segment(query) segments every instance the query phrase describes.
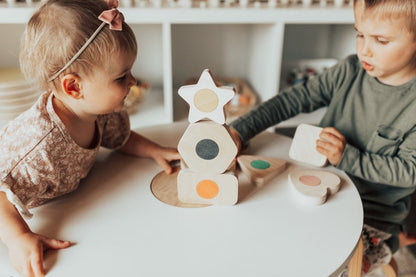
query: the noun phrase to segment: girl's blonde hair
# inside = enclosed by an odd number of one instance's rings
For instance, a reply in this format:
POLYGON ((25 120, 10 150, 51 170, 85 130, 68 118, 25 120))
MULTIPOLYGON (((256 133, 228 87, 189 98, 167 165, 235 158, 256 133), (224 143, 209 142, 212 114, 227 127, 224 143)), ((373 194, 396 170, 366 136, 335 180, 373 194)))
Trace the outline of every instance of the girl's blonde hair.
POLYGON ((354 0, 354 5, 358 4, 356 3, 362 4, 362 8, 365 10, 370 10, 376 14, 382 17, 393 18, 398 18, 405 17, 407 21, 407 26, 408 30, 412 33, 416 40, 416 0, 354 0))
MULTIPOLYGON (((40 7, 29 20, 22 38, 20 53, 20 65, 23 73, 27 79, 36 83, 44 90, 52 90, 59 87, 59 77, 52 81, 48 79, 58 72, 78 51, 96 30, 102 22, 98 18, 102 11, 109 9, 105 1, 99 0, 49 0, 40 7)), ((112 57, 121 53, 131 54, 134 59, 137 53, 137 45, 135 36, 131 28, 123 21, 122 31, 111 30, 106 25, 84 51, 62 74, 71 73, 88 75, 92 70, 99 68, 109 68, 112 57)))

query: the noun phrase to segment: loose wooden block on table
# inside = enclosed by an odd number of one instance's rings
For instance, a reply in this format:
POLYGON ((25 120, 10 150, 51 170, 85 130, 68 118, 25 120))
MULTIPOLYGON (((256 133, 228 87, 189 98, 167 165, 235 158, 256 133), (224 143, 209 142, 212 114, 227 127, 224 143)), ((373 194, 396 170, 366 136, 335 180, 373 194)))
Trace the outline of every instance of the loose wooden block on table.
POLYGON ((277 158, 263 157, 251 155, 240 155, 237 159, 239 165, 242 171, 251 181, 257 185, 262 185, 285 170, 287 163, 285 160, 277 158))
POLYGON ((320 167, 324 166, 327 162, 327 157, 316 151, 316 142, 319 138, 322 128, 307 124, 302 123, 297 127, 291 146, 289 150, 289 155, 291 159, 301 162, 309 164, 315 166, 320 167))
POLYGON ((300 170, 296 170, 289 173, 288 178, 289 183, 294 189, 294 191, 300 200, 308 204, 312 204, 319 205, 324 203, 327 199, 328 195, 333 194, 339 191, 341 184, 341 179, 335 174, 331 172, 320 170, 313 170, 304 169, 300 170))

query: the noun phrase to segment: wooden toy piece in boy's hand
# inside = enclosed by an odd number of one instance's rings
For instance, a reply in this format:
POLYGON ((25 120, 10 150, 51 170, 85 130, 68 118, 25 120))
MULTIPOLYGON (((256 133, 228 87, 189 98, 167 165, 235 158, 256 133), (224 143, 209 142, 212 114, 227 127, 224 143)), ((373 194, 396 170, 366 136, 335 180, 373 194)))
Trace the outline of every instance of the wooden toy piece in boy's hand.
POLYGON ((225 124, 224 105, 228 103, 233 97, 235 93, 233 88, 229 87, 217 87, 208 69, 205 69, 202 73, 197 84, 183 86, 179 89, 178 93, 190 106, 188 121, 191 123, 207 118, 212 120, 219 124, 225 124))
POLYGON ((264 157, 249 155, 240 155, 237 159, 239 165, 243 173, 250 179, 252 183, 259 186, 264 185, 268 181, 282 172, 286 169, 287 162, 283 159, 264 157))
POLYGON ((333 173, 321 170, 297 170, 289 173, 288 177, 289 183, 293 188, 302 201, 308 204, 321 205, 326 201, 329 194, 334 194, 339 191, 341 183, 341 179, 333 173))
POLYGON ((327 162, 326 156, 318 152, 316 142, 318 140, 322 130, 322 128, 307 124, 302 123, 297 127, 291 146, 289 150, 289 155, 291 159, 308 164, 319 167, 325 166, 327 162))

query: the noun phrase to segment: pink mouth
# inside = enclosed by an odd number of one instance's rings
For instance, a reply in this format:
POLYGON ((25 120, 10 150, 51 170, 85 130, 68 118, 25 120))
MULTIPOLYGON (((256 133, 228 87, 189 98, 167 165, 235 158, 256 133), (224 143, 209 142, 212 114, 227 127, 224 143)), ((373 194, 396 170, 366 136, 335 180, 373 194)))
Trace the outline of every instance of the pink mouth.
POLYGON ((374 68, 374 66, 369 64, 365 62, 362 62, 363 69, 367 71, 372 71, 374 68))

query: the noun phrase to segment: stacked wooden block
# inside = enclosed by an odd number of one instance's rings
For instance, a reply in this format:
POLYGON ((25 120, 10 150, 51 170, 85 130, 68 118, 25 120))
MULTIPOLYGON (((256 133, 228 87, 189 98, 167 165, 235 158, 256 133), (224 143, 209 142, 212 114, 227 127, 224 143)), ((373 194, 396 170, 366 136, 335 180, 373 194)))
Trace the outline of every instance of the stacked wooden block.
POLYGON ((225 123, 224 105, 232 99, 235 93, 232 87, 217 87, 209 71, 204 69, 196 85, 182 86, 179 90, 179 94, 189 104, 190 108, 188 119, 190 123, 179 142, 178 150, 182 157, 181 169, 177 177, 178 199, 185 203, 233 205, 238 201, 238 181, 235 175, 235 159, 238 149, 225 123))

